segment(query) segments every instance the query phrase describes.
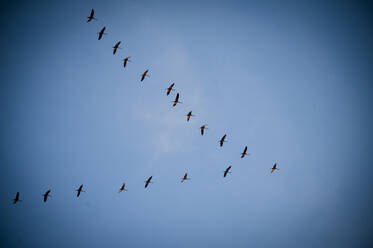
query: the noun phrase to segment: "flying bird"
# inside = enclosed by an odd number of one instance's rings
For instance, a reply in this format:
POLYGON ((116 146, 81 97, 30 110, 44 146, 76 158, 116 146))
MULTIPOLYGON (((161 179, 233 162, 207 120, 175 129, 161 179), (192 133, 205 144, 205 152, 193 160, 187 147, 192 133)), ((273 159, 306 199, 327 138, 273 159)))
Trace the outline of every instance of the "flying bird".
POLYGON ((207 127, 206 128, 207 124, 202 125, 200 128, 202 137, 204 134, 204 130, 208 128, 207 127))
POLYGON ((119 192, 126 191, 128 190, 126 189, 125 188, 126 184, 124 182, 119 190, 119 192))
POLYGON ((113 56, 115 54, 118 48, 121 48, 119 46, 121 42, 122 41, 119 41, 114 45, 113 50, 113 56))
POLYGON ((98 34, 98 40, 100 40, 105 33, 106 35, 105 31, 106 27, 104 26, 98 34))
POLYGON ((94 9, 92 9, 90 14, 91 15, 87 17, 87 23, 91 21, 92 20, 96 20, 98 19, 94 18, 94 9))
POLYGON ((146 180, 145 184, 145 188, 147 188, 149 184, 150 183, 151 183, 152 176, 151 176, 146 180))
POLYGON ((50 188, 43 196, 43 201, 46 202, 48 197, 49 196, 51 195, 49 195, 51 191, 50 188))
POLYGON ((168 96, 171 92, 171 91, 175 89, 173 89, 174 83, 173 83, 165 90, 167 90, 166 95, 168 96))
POLYGON ((190 180, 190 178, 186 177, 189 175, 186 173, 185 172, 184 176, 181 181, 182 183, 186 180, 190 180))
POLYGON ((222 147, 225 141, 226 135, 226 134, 220 139, 219 144, 220 142, 220 147, 222 147))
POLYGON ((17 192, 15 198, 13 200, 13 204, 15 204, 20 201, 21 201, 19 198, 20 194, 21 193, 17 192))
POLYGON ((251 154, 247 154, 247 146, 245 146, 244 150, 241 154, 241 158, 244 158, 245 155, 249 155, 251 154))
POLYGON ((77 191, 77 197, 79 197, 81 192, 85 192, 83 190, 83 184, 81 185, 80 186, 76 191, 77 191))
POLYGON ((276 170, 280 170, 277 168, 277 163, 275 163, 271 169, 271 173, 272 173, 276 170))
POLYGON ((223 178, 224 177, 226 177, 228 173, 231 173, 229 172, 232 166, 229 166, 224 172, 223 178))
POLYGON ((149 70, 147 69, 141 76, 141 81, 143 81, 144 80, 146 76, 149 76, 147 74, 149 70))
POLYGON ((125 69, 127 62, 131 62, 132 61, 128 59, 130 59, 130 57, 127 57, 123 59, 123 66, 125 69))
POLYGON ((182 103, 180 102, 179 101, 179 93, 177 93, 175 100, 173 102, 173 107, 177 105, 177 103, 182 103))
POLYGON ((187 121, 189 121, 191 116, 193 116, 195 115, 192 115, 192 111, 188 112, 189 113, 185 116, 187 116, 187 121))

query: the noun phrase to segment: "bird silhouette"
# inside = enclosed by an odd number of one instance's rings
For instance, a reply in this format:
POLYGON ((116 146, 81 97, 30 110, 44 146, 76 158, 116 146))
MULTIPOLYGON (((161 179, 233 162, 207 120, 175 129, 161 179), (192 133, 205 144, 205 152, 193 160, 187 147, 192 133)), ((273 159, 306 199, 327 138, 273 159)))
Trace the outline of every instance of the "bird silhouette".
POLYGON ((47 191, 46 192, 43 196, 43 201, 46 202, 48 197, 52 195, 50 195, 51 190, 50 189, 47 191))
POLYGON ((77 191, 77 197, 79 197, 81 192, 85 192, 83 190, 83 184, 81 185, 80 186, 76 191, 77 191))
POLYGON ((249 155, 251 154, 247 154, 247 146, 245 146, 244 150, 241 154, 241 158, 244 158, 245 155, 249 155))
POLYGON ((126 189, 125 188, 126 184, 124 182, 119 190, 119 192, 126 191, 128 190, 126 189))
POLYGON ((228 173, 231 173, 229 172, 232 166, 229 166, 224 172, 223 178, 224 177, 226 177, 228 173))
POLYGON ((122 41, 118 41, 113 47, 113 56, 115 54, 118 48, 121 48, 119 46, 121 42, 122 41))
POLYGON ((185 173, 183 178, 181 179, 181 183, 182 183, 186 180, 190 180, 190 178, 188 178, 188 173, 185 173))
POLYGON ((225 140, 226 136, 226 134, 220 139, 219 144, 220 142, 220 147, 222 147, 225 141, 226 142, 225 140))
POLYGON ((90 14, 87 18, 87 23, 91 21, 92 20, 97 20, 94 16, 94 9, 92 9, 90 14))
POLYGON ((172 92, 170 91, 175 90, 173 89, 174 83, 172 83, 166 90, 166 94, 167 96, 172 92))
POLYGON ((152 176, 151 176, 146 180, 145 184, 145 188, 147 188, 149 184, 150 183, 151 183, 152 176))
POLYGON ((147 74, 149 70, 147 69, 141 76, 141 81, 143 81, 144 80, 146 76, 149 76, 147 74))
POLYGON ((206 128, 207 124, 202 125, 200 128, 201 133, 202 137, 204 134, 204 130, 208 128, 207 127, 206 128))
POLYGON ((193 116, 195 115, 192 115, 192 111, 188 112, 189 113, 185 116, 187 116, 187 121, 189 121, 191 116, 193 116))
POLYGON ((100 40, 103 36, 105 33, 106 35, 105 31, 106 27, 104 26, 98 34, 98 40, 100 40))
POLYGON ((15 198, 13 200, 13 204, 17 204, 16 203, 21 201, 19 197, 20 195, 19 191, 18 193, 17 191, 15 198))
POLYGON ((274 163, 273 167, 271 168, 271 172, 272 174, 275 170, 279 170, 277 167, 277 163, 274 163))
POLYGON ((173 107, 177 105, 177 103, 182 103, 180 102, 179 101, 179 93, 177 93, 177 94, 174 101, 173 102, 173 107))
POLYGON ((130 59, 129 61, 130 57, 127 57, 123 59, 123 67, 125 68, 127 64, 127 62, 131 62, 131 61, 130 59))

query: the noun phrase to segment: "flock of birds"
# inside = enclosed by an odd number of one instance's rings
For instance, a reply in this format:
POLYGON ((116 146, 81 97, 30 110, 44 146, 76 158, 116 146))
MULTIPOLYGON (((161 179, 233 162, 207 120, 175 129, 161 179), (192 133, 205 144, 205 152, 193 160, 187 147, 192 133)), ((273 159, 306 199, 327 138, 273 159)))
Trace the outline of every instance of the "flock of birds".
MULTIPOLYGON (((97 20, 94 15, 95 13, 93 8, 90 14, 87 18, 87 23, 93 20, 97 20)), ((178 103, 182 103, 179 100, 180 95, 177 93, 174 101, 171 103, 174 108, 178 103)), ((117 51, 120 47, 121 41, 118 41, 113 47, 113 55, 115 55, 117 51)), ((104 26, 98 34, 98 40, 101 40, 105 33, 106 27, 104 26)), ((166 96, 170 95, 171 92, 175 90, 174 87, 174 82, 166 90, 166 96)), ((45 203, 50 195, 51 191, 49 188, 43 195, 43 200, 45 203)), ((147 68, 141 75, 141 83, 146 77, 150 77, 148 76, 149 71, 147 68)), ((227 135, 225 133, 219 141, 220 147, 223 147, 227 135)), ((223 177, 226 177, 230 172, 232 166, 230 165, 225 169, 223 173, 223 177)), ((17 192, 15 197, 13 200, 14 204, 21 201, 19 192, 17 192)), ((78 198, 80 195, 83 191, 83 185, 80 185, 78 189, 76 189, 77 194, 76 195, 78 198)), ((131 61, 129 56, 123 59, 123 67, 125 68, 128 62, 132 62, 131 61)), ((247 155, 251 155, 247 151, 247 146, 246 146, 241 154, 241 158, 243 158, 247 155)), ((202 136, 204 135, 205 129, 207 129, 207 124, 205 124, 200 127, 200 131, 202 136)), ((145 188, 147 188, 151 182, 153 176, 150 176, 145 182, 145 188)), ((182 183, 187 180, 191 180, 188 177, 188 173, 185 173, 181 180, 181 184, 182 183)), ((119 190, 119 193, 123 191, 127 191, 125 182, 123 183, 119 190)), ((277 167, 277 163, 274 163, 270 171, 272 174, 275 170, 279 170, 277 167)), ((188 122, 193 115, 192 111, 189 111, 186 116, 188 122)))

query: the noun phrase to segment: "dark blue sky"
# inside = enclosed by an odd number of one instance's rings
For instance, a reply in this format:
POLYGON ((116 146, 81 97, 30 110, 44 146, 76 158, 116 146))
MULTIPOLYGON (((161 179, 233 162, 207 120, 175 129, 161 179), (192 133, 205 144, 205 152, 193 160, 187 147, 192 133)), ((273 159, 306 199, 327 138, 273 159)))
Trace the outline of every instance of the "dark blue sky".
POLYGON ((373 2, 342 1, 175 1, 0 1, 1 47, 1 72, 0 241, 0 247, 321 247, 373 247, 372 181, 373 167, 369 156, 372 152, 373 2), (96 10, 97 22, 85 23, 92 7, 96 10), (167 97, 163 89, 173 82, 177 91, 167 97), (180 92, 182 104, 170 107, 176 92, 180 92), (122 48, 113 56, 111 47, 120 39, 122 48), (130 55, 133 61, 123 70, 121 59, 130 55), (52 196, 46 203, 42 203, 42 194, 50 188, 52 196), (218 139, 226 133, 228 142, 221 149, 218 145, 218 139), (84 183, 85 192, 77 199, 74 190, 84 183), (206 122, 209 126, 205 136, 200 136, 199 127, 206 122), (108 34, 98 41, 97 33, 104 25, 108 34), (251 155, 241 160, 240 154, 246 144, 251 155), (152 175, 154 182, 145 191, 144 180, 152 175), (19 190, 22 202, 12 206, 12 200, 19 190), (231 164, 233 172, 223 179, 222 171, 231 164), (140 83, 140 75, 147 68, 151 76, 140 83), (122 181, 127 183, 129 191, 118 194, 122 181), (191 109, 196 116, 187 123, 185 115, 191 109), (192 179, 182 184, 180 180, 186 171, 192 179), (270 175, 270 169, 276 161, 280 170, 270 175))

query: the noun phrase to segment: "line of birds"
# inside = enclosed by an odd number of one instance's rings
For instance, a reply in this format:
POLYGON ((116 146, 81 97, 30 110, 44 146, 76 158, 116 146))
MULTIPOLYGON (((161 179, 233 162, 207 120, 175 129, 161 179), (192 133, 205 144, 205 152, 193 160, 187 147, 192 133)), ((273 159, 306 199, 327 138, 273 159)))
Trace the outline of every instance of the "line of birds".
MULTIPOLYGON (((92 9, 89 16, 87 18, 87 23, 93 20, 97 20, 94 15, 95 13, 94 9, 92 9)), ((179 103, 183 103, 179 101, 180 95, 181 94, 177 93, 174 101, 172 101, 172 106, 175 107, 179 103)), ((175 90, 174 87, 175 83, 172 83, 166 90, 166 96, 170 95, 171 92, 175 90)), ((51 191, 49 188, 43 195, 43 202, 47 201, 48 197, 51 197, 51 191)), ((104 26, 98 33, 98 40, 102 39, 103 35, 108 34, 105 33, 106 27, 104 26)), ((149 77, 148 73, 150 72, 147 68, 141 75, 140 81, 142 82, 146 77, 149 77)), ((113 55, 115 55, 117 51, 120 47, 121 41, 118 41, 113 47, 113 55)), ((230 172, 232 167, 230 164, 223 172, 223 177, 225 177, 232 172, 230 172)), ((226 141, 227 134, 224 134, 219 141, 220 147, 222 147, 226 141)), ((123 67, 125 68, 128 62, 131 62, 129 55, 123 59, 123 67)), ((20 194, 21 193, 17 192, 15 198, 13 199, 13 203, 21 202, 20 198, 20 194)), ((203 124, 200 128, 201 135, 203 136, 205 131, 207 129, 207 124, 203 124)), ((247 155, 250 155, 250 153, 247 153, 247 146, 245 146, 243 151, 241 154, 241 158, 243 158, 247 155)), ((83 184, 76 189, 78 198, 83 191, 83 184)), ((127 191, 125 182, 123 183, 119 190, 119 193, 127 191)), ((181 180, 181 184, 182 183, 187 180, 189 180, 192 178, 188 178, 188 173, 185 173, 181 180)), ((145 188, 147 188, 151 182, 153 176, 150 176, 145 182, 145 188)), ((277 163, 274 163, 271 169, 270 173, 272 173, 276 170, 280 170, 277 167, 277 163)), ((193 115, 192 110, 187 113, 186 117, 188 122, 193 115)))

